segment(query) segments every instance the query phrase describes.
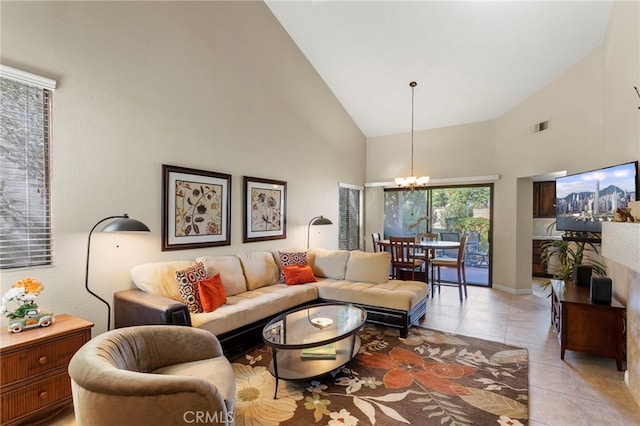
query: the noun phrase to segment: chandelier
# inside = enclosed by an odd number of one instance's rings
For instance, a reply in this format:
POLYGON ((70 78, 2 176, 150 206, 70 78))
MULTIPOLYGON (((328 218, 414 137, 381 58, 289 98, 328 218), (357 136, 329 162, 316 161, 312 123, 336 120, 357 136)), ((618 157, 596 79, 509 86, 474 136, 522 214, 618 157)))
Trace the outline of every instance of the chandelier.
POLYGON ((407 177, 403 177, 395 178, 394 180, 397 185, 401 187, 409 188, 412 190, 417 187, 421 187, 426 185, 429 181, 429 176, 424 176, 416 177, 414 174, 413 164, 414 160, 414 90, 417 85, 417 82, 412 82, 409 84, 412 90, 412 97, 411 120, 411 175, 407 177))

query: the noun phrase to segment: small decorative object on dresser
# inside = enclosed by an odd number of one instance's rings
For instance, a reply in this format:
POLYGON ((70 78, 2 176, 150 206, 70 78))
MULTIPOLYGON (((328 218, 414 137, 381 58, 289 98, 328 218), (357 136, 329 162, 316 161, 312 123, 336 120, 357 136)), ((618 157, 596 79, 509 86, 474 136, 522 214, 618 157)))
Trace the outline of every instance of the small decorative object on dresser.
POLYGON ((57 315, 55 326, 36 330, 26 333, 13 334, 6 329, 0 329, 0 414, 0 424, 8 426, 24 423, 28 421, 41 421, 56 414, 72 402, 71 384, 67 369, 70 359, 81 346, 90 340, 92 323, 66 314, 57 315))
POLYGON ((2 298, 2 303, 0 306, 0 313, 6 313, 6 317, 10 319, 8 330, 14 333, 20 332, 24 329, 46 327, 52 324, 54 320, 52 312, 40 312, 40 310, 35 302, 36 297, 44 290, 43 285, 37 280, 30 278, 26 278, 16 282, 13 285, 2 298), (19 306, 13 311, 8 311, 7 305, 13 302, 19 306))

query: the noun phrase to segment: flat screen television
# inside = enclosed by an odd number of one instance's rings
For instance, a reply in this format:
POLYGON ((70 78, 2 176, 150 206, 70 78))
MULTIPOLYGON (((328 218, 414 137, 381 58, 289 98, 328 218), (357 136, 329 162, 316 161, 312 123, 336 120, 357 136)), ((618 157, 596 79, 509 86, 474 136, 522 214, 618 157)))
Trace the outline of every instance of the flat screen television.
POLYGON ((618 165, 556 178, 556 229, 560 231, 589 232, 601 232, 603 221, 612 221, 617 208, 627 209, 629 201, 637 201, 639 184, 638 179, 638 161, 618 165))

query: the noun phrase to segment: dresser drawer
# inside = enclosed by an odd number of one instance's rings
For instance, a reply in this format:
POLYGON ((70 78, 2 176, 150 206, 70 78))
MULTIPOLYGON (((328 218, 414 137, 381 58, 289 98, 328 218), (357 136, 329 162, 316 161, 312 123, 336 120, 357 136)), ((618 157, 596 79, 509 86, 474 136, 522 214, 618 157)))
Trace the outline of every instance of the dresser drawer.
POLYGON ((77 350, 85 343, 90 340, 92 323, 66 314, 56 315, 55 323, 48 327, 29 330, 18 333, 11 333, 6 328, 0 329, 0 424, 10 426, 21 424, 30 421, 40 422, 55 411, 72 403, 71 381, 67 371, 69 361, 77 350))
POLYGON ((56 368, 67 366, 74 353, 85 343, 86 339, 85 334, 77 334, 64 339, 56 340, 2 356, 1 361, 1 385, 4 386, 26 379, 33 376, 45 373, 56 368))
POLYGON ((1 402, 1 423, 4 424, 10 420, 18 418, 56 404, 70 402, 72 399, 70 379, 67 372, 64 372, 32 384, 29 384, 9 392, 3 392, 0 398, 1 402))

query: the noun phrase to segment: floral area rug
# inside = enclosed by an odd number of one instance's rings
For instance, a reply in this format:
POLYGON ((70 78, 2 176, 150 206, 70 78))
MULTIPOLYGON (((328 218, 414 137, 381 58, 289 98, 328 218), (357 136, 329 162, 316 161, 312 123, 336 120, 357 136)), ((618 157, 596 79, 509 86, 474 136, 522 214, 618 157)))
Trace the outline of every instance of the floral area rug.
POLYGON ((526 350, 494 342, 416 327, 412 327, 407 339, 400 338, 397 330, 367 325, 359 334, 362 344, 360 351, 351 363, 322 377, 303 381, 279 381, 277 400, 273 398, 275 380, 267 368, 272 356, 266 345, 232 362, 237 388, 235 407, 236 425, 328 425, 332 426, 359 425, 528 425, 528 355, 526 350))

